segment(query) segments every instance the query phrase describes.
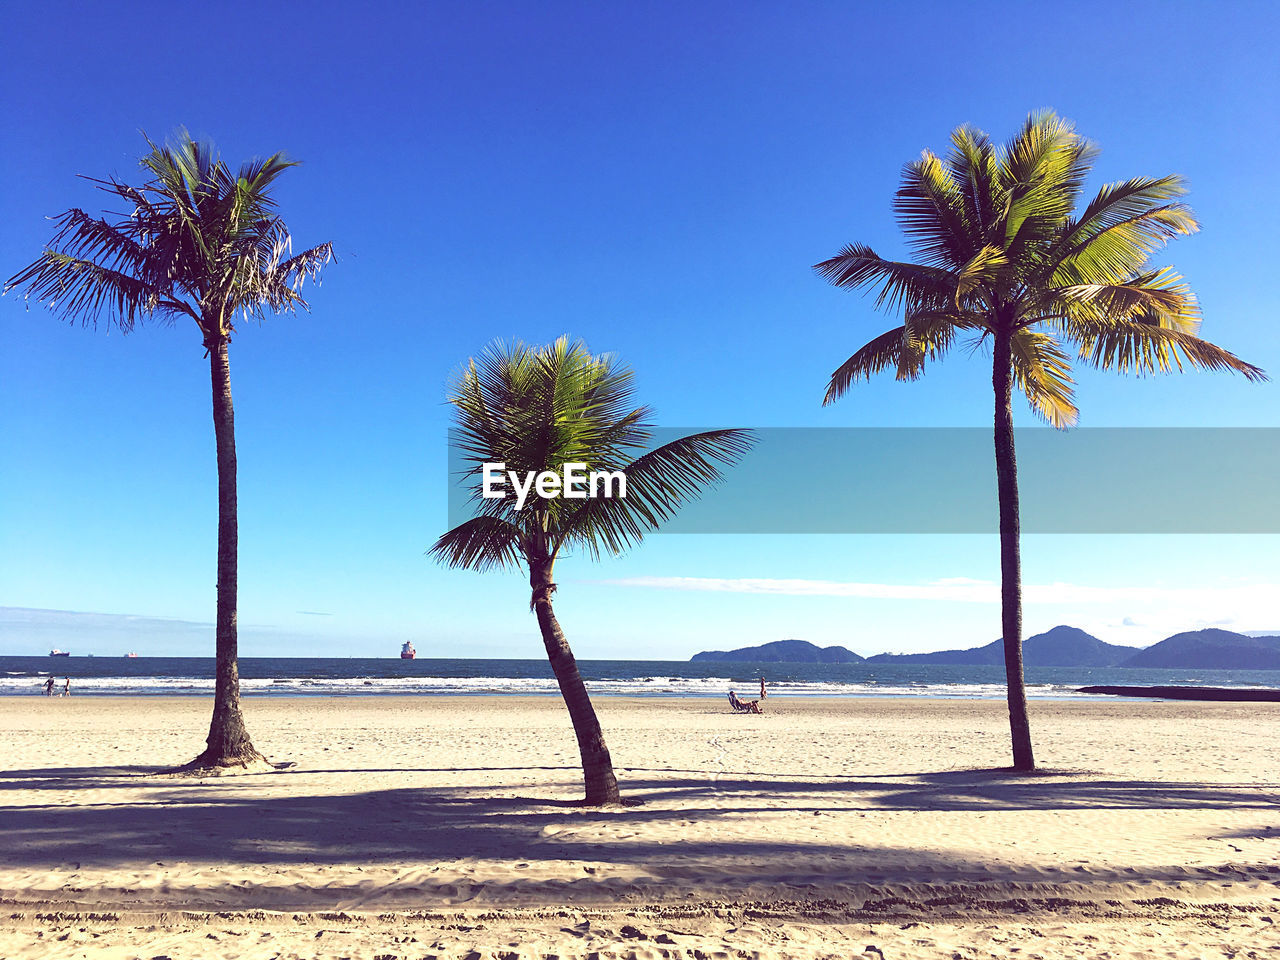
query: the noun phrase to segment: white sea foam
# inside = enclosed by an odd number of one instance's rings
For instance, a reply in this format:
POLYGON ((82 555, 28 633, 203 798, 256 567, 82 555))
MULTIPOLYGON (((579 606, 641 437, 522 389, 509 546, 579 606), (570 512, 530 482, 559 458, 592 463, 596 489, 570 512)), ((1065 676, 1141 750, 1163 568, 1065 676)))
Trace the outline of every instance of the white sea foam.
MULTIPOLYGON (((241 690, 247 696, 481 695, 494 694, 555 695, 560 691, 554 678, 476 677, 433 677, 323 678, 317 677, 241 678, 241 690)), ((772 696, 863 697, 912 697, 1001 699, 1006 695, 1002 684, 987 683, 861 682, 816 681, 812 682, 770 682, 769 691, 772 696)), ((587 689, 594 695, 638 696, 723 697, 732 688, 744 696, 754 695, 755 685, 752 681, 735 681, 722 678, 675 678, 668 676, 586 680, 587 689)), ((211 696, 215 686, 212 678, 183 677, 84 677, 72 679, 72 694, 153 696, 176 695, 211 696)), ((42 677, 0 677, 0 696, 42 693, 42 677)), ((1027 694, 1033 698, 1087 697, 1066 684, 1029 684, 1027 694)))

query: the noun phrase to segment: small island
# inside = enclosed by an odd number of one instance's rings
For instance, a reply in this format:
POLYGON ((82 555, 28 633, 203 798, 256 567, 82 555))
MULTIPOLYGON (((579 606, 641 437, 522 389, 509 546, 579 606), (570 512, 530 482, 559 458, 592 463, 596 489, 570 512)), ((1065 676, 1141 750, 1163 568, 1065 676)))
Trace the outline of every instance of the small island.
POLYGON ((862 662, 865 658, 841 646, 819 647, 809 642, 795 638, 727 651, 706 651, 698 653, 691 657, 691 662, 819 663, 851 663, 862 662))

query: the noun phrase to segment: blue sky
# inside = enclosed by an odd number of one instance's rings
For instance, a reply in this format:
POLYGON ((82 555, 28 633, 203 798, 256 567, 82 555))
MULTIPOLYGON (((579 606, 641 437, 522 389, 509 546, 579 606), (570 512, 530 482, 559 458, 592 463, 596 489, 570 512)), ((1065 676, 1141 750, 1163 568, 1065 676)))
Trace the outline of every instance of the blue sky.
MULTIPOLYGON (((222 5, 198 28, 169 4, 9 4, 1 43, 0 274, 30 263, 52 233, 45 217, 100 201, 79 175, 136 177, 142 130, 160 139, 181 125, 216 142, 229 161, 284 150, 304 163, 282 179, 278 196, 299 245, 331 240, 339 253, 307 313, 241 329, 231 348, 240 464, 242 654, 380 655, 413 638, 422 655, 541 656, 521 577, 444 572, 422 555, 445 525, 445 382, 461 362, 497 337, 543 343, 567 331, 635 368, 639 395, 667 426, 986 426, 991 384, 982 360, 957 353, 913 385, 878 380, 823 410, 821 393, 832 367, 894 320, 815 278, 808 267, 856 239, 892 256, 904 251, 889 208, 901 165, 966 121, 1005 139, 1031 109, 1053 107, 1103 147, 1094 185, 1138 175, 1184 174, 1204 230, 1166 251, 1202 299, 1206 336, 1273 372, 1280 371, 1272 281, 1277 200, 1266 188, 1279 140, 1271 5, 1167 3, 916 5, 899 13, 856 4, 400 4, 222 5)), ((108 619, 67 619, 78 652, 116 653, 122 635, 100 626, 112 616, 132 616, 138 653, 211 654, 216 496, 207 366, 195 328, 145 328, 127 337, 65 325, 11 293, 0 302, 0 636, 0 653, 43 652, 54 616, 23 611, 75 611, 108 619)), ((870 652, 986 643, 998 634, 994 535, 658 536, 624 559, 560 564, 559 614, 580 657, 684 658, 698 650, 795 637, 870 652), (958 599, 956 581, 980 584, 958 599)), ((1030 536, 1024 542, 1028 632, 1069 621, 1117 643, 1145 644, 1183 627, 1280 628, 1277 536, 1030 536)), ((1203 374, 1142 380, 1079 372, 1083 424, 1094 426, 1280 426, 1276 384, 1203 374)), ((1142 495, 1100 485, 1098 497, 1142 495)))

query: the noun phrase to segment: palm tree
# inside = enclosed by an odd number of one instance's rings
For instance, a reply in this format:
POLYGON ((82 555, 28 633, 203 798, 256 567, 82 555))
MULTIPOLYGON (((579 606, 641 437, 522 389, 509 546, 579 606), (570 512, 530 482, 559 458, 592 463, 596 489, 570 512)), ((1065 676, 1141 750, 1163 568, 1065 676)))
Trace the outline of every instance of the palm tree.
POLYGON ((210 365, 218 476, 218 527, 215 701, 206 749, 187 766, 192 769, 261 765, 264 761, 249 739, 240 708, 237 641, 237 473, 228 349, 238 316, 259 321, 268 313, 308 306, 299 291, 307 277, 318 280, 320 268, 332 259, 331 245, 323 244, 293 256, 289 231, 276 211, 270 188, 293 163, 280 153, 244 164, 234 173, 208 144, 198 143, 182 130, 169 147, 147 141, 151 152, 140 161, 147 180, 137 188, 114 178, 91 181, 130 210, 128 214, 109 213, 99 218, 73 208, 54 219, 59 228, 42 256, 8 280, 5 289, 24 286, 27 297, 46 302, 58 317, 95 326, 101 318, 125 334, 142 322, 189 318, 197 324, 210 365))
POLYGON ((951 133, 952 149, 944 161, 929 151, 905 166, 894 206, 898 221, 920 262, 885 261, 864 244, 850 244, 814 269, 838 287, 875 289, 877 307, 903 313, 903 324, 868 342, 833 372, 823 403, 835 402, 856 381, 888 368, 901 380, 913 380, 960 338, 991 342, 1002 584, 1002 630, 1015 770, 1034 770, 1022 669, 1019 509, 1011 398, 1015 383, 1036 413, 1054 427, 1067 428, 1077 421, 1069 347, 1079 360, 1095 367, 1139 374, 1195 368, 1238 371, 1251 380, 1266 379, 1262 370, 1196 336, 1200 321, 1196 299, 1177 272, 1152 266, 1148 258, 1173 237, 1199 229, 1191 210, 1178 199, 1186 192, 1180 177, 1137 178, 1104 186, 1077 214, 1075 209, 1098 149, 1049 112, 1032 115, 1008 145, 995 148, 985 133, 965 125, 951 133))
POLYGON ((474 469, 471 486, 476 516, 441 535, 429 553, 450 567, 477 570, 526 567, 529 575, 532 610, 537 618, 543 643, 575 730, 582 762, 587 805, 620 803, 619 790, 601 728, 570 648, 553 610, 554 566, 560 556, 575 549, 592 558, 623 552, 721 477, 717 465, 733 464, 752 445, 748 431, 728 429, 686 436, 637 456, 650 439, 649 408, 632 406, 632 372, 608 355, 591 355, 584 344, 563 337, 547 347, 496 344, 465 367, 448 397, 455 408, 455 448, 474 469), (482 472, 487 463, 522 478, 546 471, 561 474, 568 463, 581 464, 584 472, 617 472, 625 476, 625 496, 607 496, 602 486, 592 485, 598 496, 542 498, 532 493, 521 509, 514 497, 484 498, 482 472))

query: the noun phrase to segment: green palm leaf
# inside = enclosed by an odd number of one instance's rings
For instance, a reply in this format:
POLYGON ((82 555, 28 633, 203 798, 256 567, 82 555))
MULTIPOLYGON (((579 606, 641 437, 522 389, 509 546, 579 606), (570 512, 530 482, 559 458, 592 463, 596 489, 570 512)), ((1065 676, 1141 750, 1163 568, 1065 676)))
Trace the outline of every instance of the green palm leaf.
POLYGON ((1105 185, 1079 215, 1067 224, 1047 260, 1057 270, 1081 257, 1086 261, 1075 268, 1087 274, 1086 263, 1095 262, 1097 269, 1131 273, 1144 257, 1177 236, 1193 233, 1199 228, 1195 218, 1187 205, 1175 201, 1186 193, 1181 177, 1170 176, 1161 178, 1136 178, 1119 183, 1105 185))
POLYGON ((446 566, 482 571, 518 566, 522 556, 520 532, 516 526, 501 518, 481 515, 473 518, 452 529, 440 537, 428 553, 446 566))
POLYGON ((1185 365, 1195 369, 1241 373, 1249 381, 1265 381, 1267 376, 1264 370, 1209 342, 1180 330, 1163 326, 1159 317, 1150 316, 1131 319, 1112 319, 1095 322, 1078 320, 1066 325, 1079 348, 1080 357, 1095 367, 1140 375, 1183 371, 1185 365))
POLYGON ((1051 426, 1062 429, 1077 424, 1079 411, 1074 402, 1074 381, 1071 375, 1070 359, 1056 339, 1048 333, 1024 329, 1016 332, 1012 339, 1012 362, 1015 381, 1036 414, 1051 426))
POLYGON ((957 285, 952 272, 940 267, 884 260, 863 244, 849 244, 834 257, 813 266, 820 275, 838 287, 878 289, 876 307, 894 310, 904 307, 944 306, 954 295, 957 285))
POLYGON ((620 471, 626 478, 627 494, 625 498, 595 498, 573 513, 563 532, 562 542, 583 548, 590 556, 597 557, 604 552, 618 554, 640 542, 645 534, 656 530, 683 506, 699 498, 707 487, 722 480, 721 467, 734 464, 752 448, 753 441, 749 430, 727 429, 691 435, 673 441, 640 456, 620 471))
POLYGON ((889 368, 899 369, 903 351, 903 342, 907 335, 907 328, 903 325, 887 331, 861 347, 832 373, 823 402, 826 406, 844 395, 857 380, 868 379, 873 375, 889 368))
POLYGON ((985 243, 981 230, 981 221, 975 218, 953 170, 948 170, 937 156, 925 150, 920 160, 908 164, 904 167, 901 185, 894 199, 895 215, 904 233, 921 254, 924 264, 941 269, 952 268, 969 260, 985 243))

